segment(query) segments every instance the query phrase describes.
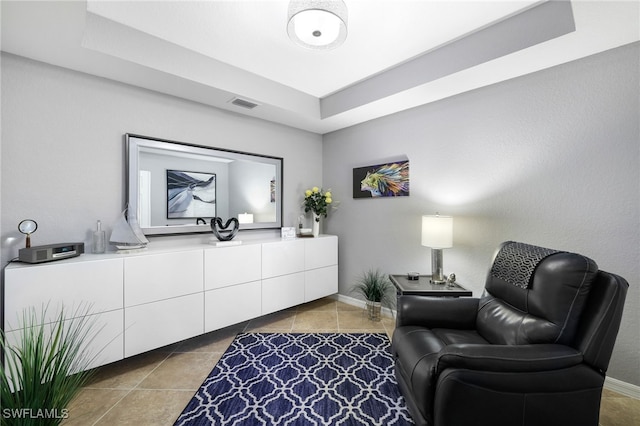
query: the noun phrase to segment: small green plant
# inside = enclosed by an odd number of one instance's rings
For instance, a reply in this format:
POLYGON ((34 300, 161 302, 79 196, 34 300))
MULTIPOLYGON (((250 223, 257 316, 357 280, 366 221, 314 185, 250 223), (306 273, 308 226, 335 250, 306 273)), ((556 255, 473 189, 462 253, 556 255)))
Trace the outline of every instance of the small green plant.
POLYGON ((0 413, 0 422, 2 426, 57 425, 68 416, 68 405, 90 378, 92 371, 88 369, 97 354, 90 354, 84 349, 94 338, 97 332, 94 317, 89 317, 89 307, 76 309, 68 319, 63 307, 58 311, 52 322, 46 322, 48 305, 38 314, 35 308, 25 310, 16 338, 8 339, 4 332, 0 332, 0 346, 4 355, 4 363, 0 365, 0 397, 2 409, 0 413))
POLYGON ((393 299, 393 291, 392 293, 393 286, 386 275, 377 270, 369 270, 362 275, 352 289, 353 292, 362 296, 367 300, 373 302, 378 302, 385 306, 390 306, 393 299))

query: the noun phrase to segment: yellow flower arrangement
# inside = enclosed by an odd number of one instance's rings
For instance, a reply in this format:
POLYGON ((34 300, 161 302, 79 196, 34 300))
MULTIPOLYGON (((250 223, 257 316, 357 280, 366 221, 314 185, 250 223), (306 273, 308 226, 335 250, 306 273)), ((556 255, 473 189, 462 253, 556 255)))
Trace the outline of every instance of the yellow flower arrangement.
POLYGON ((331 191, 324 191, 316 186, 311 189, 307 189, 305 192, 305 197, 304 202, 305 212, 311 211, 317 215, 316 220, 317 222, 321 216, 327 217, 328 207, 333 203, 331 191))

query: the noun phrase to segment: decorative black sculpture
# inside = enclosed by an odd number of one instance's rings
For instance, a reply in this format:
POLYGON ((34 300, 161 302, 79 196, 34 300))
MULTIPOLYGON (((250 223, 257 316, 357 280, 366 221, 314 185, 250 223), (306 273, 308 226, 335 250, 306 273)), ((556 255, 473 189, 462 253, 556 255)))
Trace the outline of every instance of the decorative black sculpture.
POLYGON ((233 217, 227 220, 226 224, 223 225, 221 217, 215 217, 211 219, 210 224, 213 232, 216 237, 221 241, 229 241, 233 239, 237 233, 239 229, 239 222, 237 218, 233 217), (228 229, 231 223, 233 223, 233 229, 228 229))

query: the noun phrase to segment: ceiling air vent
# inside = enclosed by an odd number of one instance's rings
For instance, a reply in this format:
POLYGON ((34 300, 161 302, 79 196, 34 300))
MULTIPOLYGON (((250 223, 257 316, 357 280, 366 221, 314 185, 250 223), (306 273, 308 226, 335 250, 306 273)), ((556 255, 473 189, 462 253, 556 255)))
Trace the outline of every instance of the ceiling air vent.
POLYGON ((259 104, 249 101, 248 100, 236 97, 237 98, 233 98, 230 102, 234 105, 247 109, 252 109, 258 106, 259 104))

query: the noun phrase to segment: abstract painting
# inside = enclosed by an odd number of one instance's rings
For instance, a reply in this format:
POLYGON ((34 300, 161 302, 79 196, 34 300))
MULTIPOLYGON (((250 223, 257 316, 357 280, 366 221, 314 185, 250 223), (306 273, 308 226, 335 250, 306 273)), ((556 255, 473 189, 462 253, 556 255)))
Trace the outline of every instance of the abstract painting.
POLYGON ((388 197, 409 196, 409 160, 388 163, 356 168, 353 169, 353 198, 371 198, 388 197))
POLYGON ((186 218, 211 218, 216 216, 216 175, 211 173, 192 172, 177 170, 167 170, 167 219, 186 218))
POLYGON ((276 181, 274 177, 270 182, 270 201, 271 203, 275 203, 276 199, 276 181))

